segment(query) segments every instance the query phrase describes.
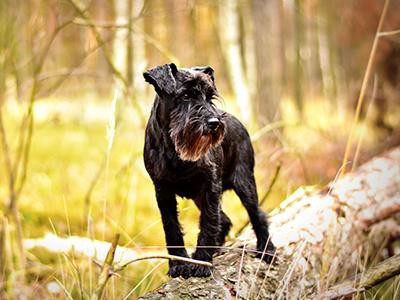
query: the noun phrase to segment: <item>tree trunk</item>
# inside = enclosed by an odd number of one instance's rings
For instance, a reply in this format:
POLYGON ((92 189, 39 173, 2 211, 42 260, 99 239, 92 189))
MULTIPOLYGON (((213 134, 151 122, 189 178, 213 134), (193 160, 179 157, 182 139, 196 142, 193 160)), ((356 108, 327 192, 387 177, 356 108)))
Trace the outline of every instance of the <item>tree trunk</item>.
MULTIPOLYGON (((133 76, 134 68, 134 64, 133 57, 134 53, 133 36, 133 32, 129 29, 127 34, 126 41, 126 50, 127 48, 126 56, 126 77, 127 83, 130 88, 132 88, 134 74, 133 76)), ((133 0, 127 0, 127 12, 126 14, 128 26, 131 30, 133 23, 133 0)))
MULTIPOLYGON (((131 38, 131 34, 127 28, 121 28, 116 31, 113 43, 113 55, 112 59, 115 66, 125 79, 129 76, 130 71, 127 69, 131 67, 127 62, 128 57, 129 59, 128 51, 133 49, 130 46, 131 38)), ((115 0, 115 23, 120 24, 127 24, 131 15, 129 9, 133 9, 129 5, 129 1, 121 0, 115 0)), ((123 90, 125 85, 116 78, 116 87, 123 90)))
POLYGON ((220 2, 219 11, 219 34, 221 42, 222 50, 226 59, 229 80, 240 111, 240 119, 246 122, 250 121, 251 109, 251 105, 249 97, 249 92, 241 53, 239 39, 240 39, 239 32, 238 0, 230 1, 224 0, 220 2))
POLYGON ((256 72, 256 89, 254 115, 259 124, 263 126, 268 123, 276 121, 280 119, 280 108, 282 77, 282 73, 284 58, 283 46, 282 27, 283 23, 278 18, 283 16, 283 10, 280 6, 279 0, 268 1, 258 0, 252 0, 252 8, 254 23, 254 33, 256 72))
POLYGON ((235 240, 227 244, 214 259, 215 268, 212 277, 208 278, 173 279, 160 288, 143 296, 143 299, 232 299, 290 299, 317 299, 337 282, 365 271, 365 267, 382 260, 393 251, 387 251, 394 239, 400 235, 400 147, 374 159, 360 167, 357 171, 335 181, 320 191, 312 191, 305 189, 300 189, 287 199, 270 215, 272 239, 278 249, 273 265, 268 265, 256 258, 249 250, 254 249, 255 240, 250 227, 235 240))
POLYGON ((319 22, 321 26, 321 29, 318 36, 320 49, 319 51, 320 55, 320 62, 322 70, 322 75, 324 90, 325 97, 330 100, 332 104, 335 104, 337 95, 337 78, 336 65, 337 49, 334 40, 335 32, 334 34, 335 18, 335 12, 336 5, 332 3, 328 2, 320 2, 320 7, 321 17, 319 18, 319 22))
MULTIPOLYGON (((134 97, 133 101, 143 106, 142 99, 147 98, 143 96, 145 93, 146 84, 143 79, 143 75, 142 74, 143 70, 149 67, 147 62, 146 55, 145 42, 142 35, 145 31, 143 12, 145 0, 132 0, 132 15, 135 20, 133 24, 141 31, 139 32, 132 31, 131 34, 134 51, 132 49, 132 77, 133 75, 132 84, 132 97, 134 97)), ((139 117, 137 121, 142 121, 139 117)))
POLYGON ((304 82, 303 74, 302 57, 301 52, 304 32, 303 23, 302 1, 298 0, 294 0, 294 11, 295 9, 294 16, 295 20, 294 36, 295 60, 294 71, 294 77, 293 81, 294 87, 294 96, 295 102, 297 106, 298 111, 301 117, 303 116, 303 88, 302 86, 304 82))

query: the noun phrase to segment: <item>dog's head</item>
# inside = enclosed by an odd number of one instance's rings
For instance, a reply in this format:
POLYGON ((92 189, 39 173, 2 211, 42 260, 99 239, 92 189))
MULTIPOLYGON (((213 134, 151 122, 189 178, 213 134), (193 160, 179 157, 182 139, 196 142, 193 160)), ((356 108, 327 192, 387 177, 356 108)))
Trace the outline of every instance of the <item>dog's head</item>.
POLYGON ((146 71, 143 75, 146 81, 154 86, 156 92, 159 98, 159 104, 157 116, 162 123, 168 126, 170 135, 176 150, 182 160, 197 161, 203 156, 207 155, 211 147, 215 147, 222 142, 225 130, 224 113, 218 110, 215 106, 213 102, 218 96, 214 78, 214 70, 210 67, 177 68, 175 64, 165 64, 146 71))

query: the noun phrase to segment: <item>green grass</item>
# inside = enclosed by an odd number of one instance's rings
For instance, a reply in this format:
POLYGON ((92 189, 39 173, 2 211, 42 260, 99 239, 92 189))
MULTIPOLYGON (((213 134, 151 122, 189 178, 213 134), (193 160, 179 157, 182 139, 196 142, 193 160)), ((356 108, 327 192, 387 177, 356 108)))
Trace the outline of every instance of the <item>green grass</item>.
MULTIPOLYGON (((76 103, 53 99, 39 101, 36 107, 36 121, 31 151, 27 182, 20 200, 20 209, 24 217, 25 235, 31 237, 38 237, 51 230, 49 218, 60 234, 68 234, 66 219, 68 214, 71 234, 85 234, 86 219, 83 215, 84 211, 84 200, 92 181, 101 165, 107 146, 106 128, 108 123, 110 103, 98 101, 78 104, 82 109, 74 109, 76 103)), ((108 158, 108 163, 98 179, 91 197, 91 215, 93 219, 95 238, 101 238, 105 227, 106 238, 110 238, 117 229, 123 229, 128 236, 135 237, 134 243, 162 245, 164 241, 160 224, 152 225, 160 219, 151 181, 145 170, 142 159, 142 152, 144 137, 144 128, 134 123, 132 111, 128 108, 122 115, 122 119, 115 135, 114 143, 108 158), (103 206, 106 200, 108 221, 104 224, 103 206)), ((191 237, 197 234, 197 210, 191 202, 182 200, 179 205, 182 211, 181 216, 183 223, 189 223, 186 232, 190 244, 196 240, 191 237)), ((246 220, 245 212, 237 217, 237 212, 240 202, 233 193, 227 193, 224 197, 225 208, 234 212, 232 219, 246 220)), ((256 169, 259 174, 263 173, 266 180, 273 173, 273 169, 266 171, 256 169)), ((18 116, 10 113, 8 123, 14 126, 18 116)), ((268 182, 260 183, 261 193, 268 182)), ((2 193, 7 192, 2 184, 2 193)))
MULTIPOLYGON (((85 196, 103 161, 107 147, 107 125, 109 121, 110 103, 104 100, 88 101, 84 99, 77 103, 61 99, 44 99, 37 103, 35 109, 35 128, 32 144, 27 180, 19 202, 25 238, 41 238, 45 233, 54 231, 61 236, 75 235, 88 236, 87 226, 88 220, 85 210, 85 196)), ((115 134, 113 146, 108 156, 106 166, 100 175, 91 195, 90 210, 91 219, 90 238, 111 240, 116 231, 122 233, 121 245, 126 244, 132 247, 165 245, 163 231, 156 202, 152 183, 144 168, 142 157, 144 134, 144 127, 135 123, 134 114, 131 107, 122 110, 121 120, 115 134), (102 212, 106 204, 106 218, 102 212)), ((186 245, 195 245, 198 231, 198 218, 199 214, 192 201, 179 200, 180 219, 183 223, 186 245)), ((154 262, 142 262, 130 267, 119 283, 117 278, 115 284, 130 287, 135 286, 155 264, 154 262)), ((238 229, 248 219, 239 201, 233 193, 227 193, 224 197, 224 207, 238 229)), ((61 271, 53 274, 60 282, 62 277, 75 278, 75 280, 67 280, 63 283, 72 296, 76 296, 78 286, 75 272, 66 258, 62 257, 57 260, 61 271)), ((44 249, 31 252, 40 265, 46 266, 44 274, 32 272, 30 279, 37 280, 51 281, 52 277, 46 278, 56 266, 49 257, 58 257, 53 254, 39 255, 44 249)), ((147 279, 137 289, 138 294, 149 288, 154 288, 165 278, 166 264, 164 263, 154 276, 147 279)), ((21 115, 17 108, 11 105, 7 107, 6 122, 8 132, 17 132, 18 124, 21 115)), ((76 258, 83 271, 89 267, 86 259, 76 258)), ((4 200, 7 193, 6 183, 2 180, 0 194, 4 200)), ((18 135, 9 135, 11 144, 15 151, 18 135)), ((87 287, 88 278, 83 279, 87 287)), ((5 170, 1 170, 3 178, 5 170)))

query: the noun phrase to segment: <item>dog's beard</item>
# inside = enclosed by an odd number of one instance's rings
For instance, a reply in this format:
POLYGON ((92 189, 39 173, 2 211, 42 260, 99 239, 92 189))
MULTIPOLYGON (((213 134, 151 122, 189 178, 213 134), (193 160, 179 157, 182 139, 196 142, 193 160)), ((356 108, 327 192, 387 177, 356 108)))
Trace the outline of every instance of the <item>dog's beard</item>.
POLYGON ((180 120, 178 116, 174 116, 171 121, 170 135, 175 147, 175 149, 181 159, 188 161, 197 161, 202 157, 208 155, 210 149, 221 144, 224 134, 224 123, 220 124, 216 131, 211 132, 198 120, 194 118, 185 120, 184 121, 180 120))

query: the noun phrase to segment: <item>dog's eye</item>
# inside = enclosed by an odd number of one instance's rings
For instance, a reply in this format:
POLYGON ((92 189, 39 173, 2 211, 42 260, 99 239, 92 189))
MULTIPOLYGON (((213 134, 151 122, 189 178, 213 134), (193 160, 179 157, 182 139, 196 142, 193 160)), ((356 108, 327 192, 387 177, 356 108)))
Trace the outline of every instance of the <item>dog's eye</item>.
POLYGON ((187 91, 182 94, 182 99, 185 100, 189 100, 196 97, 198 93, 196 92, 198 91, 187 91))

